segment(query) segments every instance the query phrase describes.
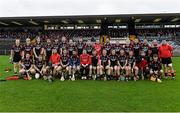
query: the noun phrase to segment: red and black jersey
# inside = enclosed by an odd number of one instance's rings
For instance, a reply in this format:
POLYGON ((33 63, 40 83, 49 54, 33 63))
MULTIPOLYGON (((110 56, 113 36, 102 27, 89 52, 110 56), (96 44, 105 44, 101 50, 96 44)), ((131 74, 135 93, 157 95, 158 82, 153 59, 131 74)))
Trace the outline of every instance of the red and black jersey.
POLYGON ((121 66, 124 66, 127 60, 127 57, 124 55, 121 56, 120 54, 119 56, 118 59, 119 57, 119 62, 121 66))
POLYGON ((154 70, 152 71, 157 71, 162 69, 161 63, 158 61, 157 62, 153 61, 149 64, 150 69, 154 70))
POLYGON ((139 43, 133 45, 134 56, 138 56, 140 52, 141 47, 139 43))
POLYGON ((110 55, 109 58, 111 65, 112 66, 118 65, 117 64, 118 59, 117 55, 110 55))
POLYGON ((62 54, 61 59, 63 65, 67 65, 69 62, 69 56, 67 55, 63 55, 62 54))
POLYGON ((56 49, 59 54, 60 52, 60 47, 58 43, 54 43, 53 45, 53 49, 56 49))
POLYGON ((106 50, 108 55, 109 55, 112 48, 112 45, 110 43, 106 43, 103 47, 103 49, 105 49, 106 50))
POLYGON ((66 42, 62 42, 60 45, 60 47, 63 51, 64 50, 68 48, 68 46, 66 42))
POLYGON ((159 52, 159 48, 156 46, 152 47, 151 46, 152 55, 157 54, 157 56, 159 52))
POLYGON ((76 51, 76 47, 72 44, 69 44, 68 49, 69 56, 72 56, 73 55, 73 51, 76 51))
POLYGON ((121 46, 116 44, 113 46, 113 48, 115 51, 118 56, 120 54, 121 46))
POLYGON ((35 50, 35 51, 38 57, 40 55, 43 47, 42 48, 42 44, 37 44, 34 46, 35 50))
POLYGON ((33 63, 31 59, 25 59, 21 61, 23 65, 24 65, 27 70, 31 68, 31 66, 33 63))
POLYGON ((147 44, 142 44, 141 46, 142 52, 143 50, 146 54, 147 56, 148 52, 149 48, 150 50, 150 46, 147 44))
POLYGON ((92 56, 91 59, 92 66, 97 66, 98 65, 99 57, 97 56, 92 56))
POLYGON ((53 47, 49 44, 47 44, 47 46, 46 44, 44 48, 46 52, 46 55, 47 59, 45 60, 49 60, 50 56, 52 55, 52 51, 53 47))
POLYGON ((77 45, 78 55, 81 55, 85 46, 85 44, 83 43, 78 43, 77 45))
POLYGON ((106 54, 106 56, 102 55, 100 58, 102 67, 103 66, 107 66, 108 64, 109 58, 106 54))
POLYGON ((30 54, 32 57, 32 53, 33 47, 32 45, 25 45, 24 47, 24 51, 25 55, 28 54, 30 54))
POLYGON ((128 63, 127 64, 132 67, 133 65, 136 61, 135 57, 127 57, 127 61, 128 63))
POLYGON ((132 49, 131 46, 124 45, 126 46, 124 48, 126 54, 127 56, 132 49))
POLYGON ((87 64, 91 64, 91 56, 88 54, 81 54, 80 57, 80 64, 86 65, 87 64))
POLYGON ((10 49, 13 50, 14 54, 14 56, 16 56, 21 57, 21 53, 23 50, 22 46, 20 44, 19 46, 15 45, 10 49))
POLYGON ((36 61, 35 59, 35 64, 38 69, 41 70, 42 68, 45 64, 45 62, 43 60, 41 61, 37 59, 36 61))
POLYGON ((89 55, 92 55, 93 47, 90 45, 86 45, 86 50, 89 55))

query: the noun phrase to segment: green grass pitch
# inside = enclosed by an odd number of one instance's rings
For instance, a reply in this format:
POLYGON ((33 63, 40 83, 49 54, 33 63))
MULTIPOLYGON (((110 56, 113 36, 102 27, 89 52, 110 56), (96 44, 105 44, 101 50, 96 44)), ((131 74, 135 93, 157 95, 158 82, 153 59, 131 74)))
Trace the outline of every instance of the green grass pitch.
MULTIPOLYGON (((0 112, 10 111, 19 112, 37 112, 35 111, 44 112, 55 111, 62 112, 74 112, 78 111, 87 112, 111 112, 118 111, 116 112, 135 111, 168 111, 166 112, 175 111, 180 111, 180 69, 180 58, 173 58, 174 66, 177 72, 176 73, 177 76, 175 81, 171 80, 165 80, 161 83, 152 82, 147 80, 134 82, 134 81, 125 82, 109 81, 100 81, 78 80, 73 82, 71 81, 67 81, 61 82, 57 79, 54 83, 50 84, 46 81, 40 80, 25 81, 25 80, 12 81, 8 81, 0 82, 0 112)), ((4 67, 13 67, 12 64, 9 64, 7 56, 0 56, 0 74, 2 74, 1 78, 12 75, 12 71, 8 73, 4 72, 4 67)))

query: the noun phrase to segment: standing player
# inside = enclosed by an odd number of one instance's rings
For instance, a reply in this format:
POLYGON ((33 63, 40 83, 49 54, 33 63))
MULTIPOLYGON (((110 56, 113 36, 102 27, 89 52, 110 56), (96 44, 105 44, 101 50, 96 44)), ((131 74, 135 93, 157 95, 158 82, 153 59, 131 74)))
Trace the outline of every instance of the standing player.
POLYGON ((47 39, 47 42, 45 43, 47 43, 44 48, 45 52, 45 56, 46 64, 49 65, 49 61, 52 54, 52 50, 53 48, 51 44, 51 40, 49 39, 47 39))
POLYGON ((70 39, 69 42, 69 44, 67 48, 68 48, 68 53, 70 57, 73 55, 73 51, 76 51, 76 48, 72 39, 70 39))
POLYGON ((53 49, 56 49, 58 54, 60 54, 61 51, 59 41, 60 40, 56 39, 54 40, 53 49))
POLYGON ((103 49, 102 54, 100 58, 100 77, 104 77, 104 81, 105 80, 108 78, 110 78, 110 61, 108 56, 107 53, 106 49, 103 49))
POLYGON ((139 56, 141 47, 140 46, 138 39, 135 39, 134 41, 133 50, 135 58, 137 58, 139 56))
POLYGON ((162 43, 159 48, 159 58, 160 56, 164 69, 166 79, 168 76, 168 68, 169 68, 173 81, 175 79, 174 68, 173 70, 172 59, 171 58, 173 54, 173 50, 172 46, 171 46, 164 40, 163 39, 162 43))
POLYGON ((128 68, 127 66, 128 70, 128 75, 126 75, 126 78, 125 78, 127 82, 130 78, 131 80, 131 78, 133 74, 134 80, 135 81, 139 79, 138 74, 138 67, 136 65, 136 60, 134 56, 133 55, 133 51, 130 51, 129 53, 129 57, 127 59, 127 64, 128 68))
MULTIPOLYGON (((32 58, 33 52, 33 45, 32 47, 30 38, 27 38, 26 40, 26 44, 23 49, 24 49, 23 55, 24 53, 23 57, 24 56, 27 54, 31 55, 30 56, 30 58, 32 58)), ((24 58, 25 57, 21 58, 24 59, 24 58)))
POLYGON ((129 55, 129 53, 132 49, 131 45, 129 45, 131 44, 127 42, 125 46, 124 47, 124 48, 126 55, 129 55))
POLYGON ((118 76, 117 75, 119 74, 118 69, 118 58, 114 49, 113 51, 112 49, 111 54, 109 57, 110 63, 111 77, 110 79, 115 78, 117 79, 118 76))
POLYGON ((80 71, 80 61, 79 56, 78 56, 76 51, 73 51, 73 54, 70 58, 70 63, 69 70, 69 74, 72 75, 71 80, 74 81, 75 79, 75 73, 80 71))
POLYGON ((24 77, 25 73, 29 81, 30 80, 32 79, 32 75, 35 75, 35 71, 36 72, 33 66, 33 63, 31 57, 30 59, 30 54, 27 53, 25 56, 25 58, 21 60, 20 64, 20 68, 19 72, 22 77, 23 75, 24 77))
POLYGON ((122 48, 120 51, 120 54, 118 58, 119 59, 118 64, 119 65, 118 68, 118 76, 120 73, 120 80, 124 80, 125 76, 123 75, 128 75, 127 61, 127 58, 124 50, 122 48))
POLYGON ((87 54, 92 55, 93 48, 92 43, 89 39, 86 45, 86 48, 87 54))
POLYGON ((78 55, 79 57, 82 53, 85 46, 84 42, 83 44, 83 39, 84 38, 80 37, 78 42, 77 45, 78 55))
POLYGON ((22 47, 20 44, 20 39, 16 39, 15 41, 15 45, 12 47, 11 52, 10 59, 13 63, 14 67, 14 73, 16 76, 18 69, 18 65, 22 58, 22 50, 23 52, 22 47))
POLYGON ((151 49, 148 43, 147 39, 144 39, 144 40, 141 46, 142 47, 142 51, 145 52, 145 55, 148 55, 148 50, 150 50, 151 49))
POLYGON ((64 49, 65 51, 68 47, 66 46, 68 46, 66 37, 63 36, 61 40, 60 49, 60 54, 64 53, 63 52, 64 49))
POLYGON ((69 57, 67 53, 67 52, 66 48, 64 51, 63 49, 63 52, 61 56, 61 61, 60 62, 62 71, 61 69, 61 81, 64 81, 64 79, 72 79, 68 77, 70 76, 66 76, 67 74, 70 75, 68 74, 69 70, 69 57))
POLYGON ((155 53, 156 55, 159 54, 159 46, 157 40, 156 39, 152 41, 151 50, 152 51, 151 55, 153 56, 155 53))
POLYGON ((112 45, 110 43, 110 39, 108 38, 107 37, 106 42, 103 48, 104 49, 107 51, 107 55, 109 55, 111 51, 112 47, 112 45))
POLYGON ((101 45, 99 40, 96 40, 96 42, 94 46, 94 48, 96 51, 98 56, 102 55, 101 54, 102 45, 101 45))
POLYGON ((117 55, 121 54, 120 53, 121 48, 122 50, 121 46, 117 40, 116 43, 114 45, 113 49, 115 50, 116 54, 117 55))
POLYGON ((36 40, 37 42, 33 49, 33 52, 35 59, 38 59, 38 56, 41 54, 42 55, 44 51, 44 47, 43 49, 41 42, 40 44, 40 38, 39 36, 36 40))
POLYGON ((89 54, 88 55, 85 49, 83 50, 83 54, 80 55, 80 63, 81 65, 80 70, 82 77, 82 79, 87 79, 89 72, 89 70, 91 62, 91 58, 89 54))

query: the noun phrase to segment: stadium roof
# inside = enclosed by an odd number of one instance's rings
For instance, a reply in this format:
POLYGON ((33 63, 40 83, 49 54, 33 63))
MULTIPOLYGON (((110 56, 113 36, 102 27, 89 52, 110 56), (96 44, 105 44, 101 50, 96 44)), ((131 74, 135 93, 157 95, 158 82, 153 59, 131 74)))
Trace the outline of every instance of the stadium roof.
POLYGON ((160 14, 125 14, 119 15, 121 14, 113 15, 85 15, 67 16, 40 16, 22 17, 0 17, 0 26, 41 26, 45 24, 99 24, 105 19, 103 18, 107 18, 109 22, 110 23, 114 24, 115 23, 119 24, 124 23, 128 23, 129 21, 133 21, 136 23, 180 23, 180 13, 162 13, 160 14))

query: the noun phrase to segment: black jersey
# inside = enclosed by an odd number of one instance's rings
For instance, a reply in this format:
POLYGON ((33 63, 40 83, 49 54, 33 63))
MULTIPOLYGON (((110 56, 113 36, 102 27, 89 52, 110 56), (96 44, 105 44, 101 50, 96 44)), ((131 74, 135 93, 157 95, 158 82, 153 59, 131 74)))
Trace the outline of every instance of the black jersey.
POLYGON ((93 47, 91 45, 87 45, 86 48, 87 54, 92 55, 93 47))
POLYGON ((51 55, 52 55, 52 51, 53 47, 49 44, 45 45, 46 56, 46 60, 49 60, 51 55))
POLYGON ((128 65, 132 67, 133 65, 136 61, 135 57, 129 57, 127 58, 128 64, 128 65))
POLYGON ((161 64, 159 61, 155 62, 156 61, 152 61, 149 66, 151 70, 152 68, 153 71, 157 71, 162 69, 161 64))
POLYGON ((42 45, 40 44, 36 44, 34 48, 35 48, 35 51, 38 57, 41 53, 42 49, 42 45))
POLYGON ((33 63, 31 59, 26 59, 22 60, 22 62, 23 64, 27 70, 30 69, 30 68, 33 63))
POLYGON ((148 52, 149 48, 150 50, 150 46, 147 44, 142 44, 141 49, 142 47, 142 52, 143 50, 146 54, 147 56, 148 52))
POLYGON ((32 45, 25 45, 24 47, 24 51, 25 55, 28 54, 32 55, 32 51, 33 47, 32 45))
POLYGON ((41 70, 42 68, 45 64, 46 63, 42 60, 43 61, 39 61, 38 58, 36 61, 35 59, 35 64, 38 69, 41 70))
POLYGON ((98 56, 92 56, 91 58, 92 66, 97 66, 98 64, 98 56))
POLYGON ((117 55, 121 54, 120 53, 121 47, 120 45, 114 45, 113 49, 114 49, 117 55))
POLYGON ((107 55, 105 56, 102 55, 100 58, 101 60, 101 65, 103 66, 107 66, 108 65, 109 57, 107 55))
POLYGON ((118 59, 117 55, 110 55, 109 58, 111 65, 112 66, 113 66, 117 65, 117 61, 118 59))
POLYGON ((63 51, 64 50, 68 48, 68 46, 66 42, 62 42, 60 45, 60 47, 63 51))
POLYGON ((77 48, 73 45, 69 45, 68 48, 68 52, 70 57, 71 56, 73 55, 73 51, 77 50, 75 49, 77 48))
POLYGON ((128 55, 129 53, 132 49, 131 47, 126 45, 124 48, 126 54, 128 55))
POLYGON ((60 48, 59 44, 55 43, 53 45, 53 49, 56 49, 58 51, 56 52, 60 54, 60 48))
POLYGON ((140 48, 140 44, 134 44, 133 46, 134 56, 138 56, 140 52, 141 46, 140 48))
POLYGON ((14 56, 16 56, 21 57, 21 53, 23 49, 22 50, 22 46, 18 45, 20 46, 15 45, 10 49, 13 50, 14 54, 14 56))
POLYGON ((78 43, 77 45, 78 55, 81 55, 83 51, 84 47, 84 43, 78 43))
POLYGON ((108 53, 109 55, 112 48, 112 45, 110 43, 106 43, 103 48, 104 49, 107 51, 107 55, 108 53))
POLYGON ((158 56, 159 48, 157 47, 151 47, 152 53, 152 55, 157 54, 158 56))
POLYGON ((121 56, 121 55, 117 58, 119 58, 119 62, 121 66, 124 66, 127 60, 127 57, 125 55, 121 56))
POLYGON ((69 56, 67 55, 62 55, 61 57, 62 63, 63 65, 67 65, 69 62, 69 56))

